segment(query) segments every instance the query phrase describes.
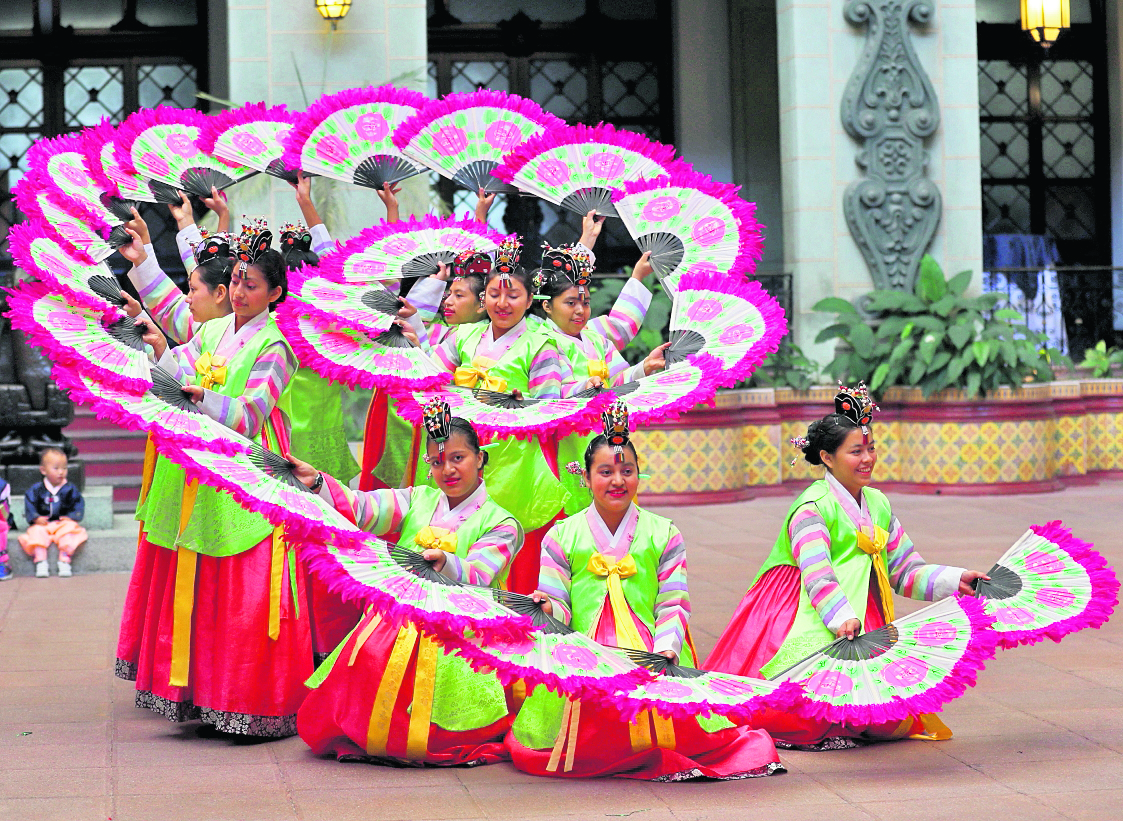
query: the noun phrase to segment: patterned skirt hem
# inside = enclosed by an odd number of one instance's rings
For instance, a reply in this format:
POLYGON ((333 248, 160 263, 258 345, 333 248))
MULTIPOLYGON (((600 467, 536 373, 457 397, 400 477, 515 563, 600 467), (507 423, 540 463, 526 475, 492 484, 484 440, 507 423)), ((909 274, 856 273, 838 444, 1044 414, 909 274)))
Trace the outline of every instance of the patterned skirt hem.
POLYGON ((830 737, 814 744, 796 744, 774 739, 775 746, 780 749, 814 752, 819 752, 846 749, 852 749, 869 745, 869 743, 857 738, 841 737, 830 737))
POLYGON ((678 782, 699 779, 727 781, 764 777, 786 772, 786 768, 780 762, 773 762, 758 768, 743 772, 720 776, 706 776, 700 769, 694 768, 653 778, 647 780, 658 782, 678 782))
POLYGON ((136 663, 117 658, 115 661, 115 667, 114 672, 116 677, 128 681, 136 681, 138 671, 138 667, 136 663))
POLYGON ((296 714, 282 716, 267 716, 237 713, 196 706, 190 702, 179 702, 155 695, 150 691, 137 691, 135 706, 151 710, 173 722, 179 723, 196 720, 225 733, 268 738, 284 738, 297 735, 296 714))

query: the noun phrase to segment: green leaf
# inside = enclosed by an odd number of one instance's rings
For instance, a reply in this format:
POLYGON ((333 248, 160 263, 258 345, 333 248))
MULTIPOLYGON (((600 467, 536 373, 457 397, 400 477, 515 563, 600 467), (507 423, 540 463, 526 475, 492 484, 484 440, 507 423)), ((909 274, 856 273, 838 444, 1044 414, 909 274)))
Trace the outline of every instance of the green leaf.
POLYGON ((955 358, 949 363, 947 371, 948 381, 949 385, 957 382, 963 372, 973 359, 973 354, 969 351, 955 358))
POLYGON ((840 314, 857 314, 855 307, 848 301, 839 297, 828 297, 821 300, 812 306, 812 310, 818 312, 832 312, 840 314))
POLYGON ((957 306, 957 299, 952 295, 948 294, 934 302, 930 307, 933 312, 943 317, 949 317, 957 306))
POLYGON ((983 340, 976 340, 972 345, 972 350, 976 361, 980 367, 985 366, 989 355, 989 350, 988 343, 983 340))
POLYGON ((849 333, 851 329, 851 325, 846 323, 837 323, 826 327, 819 332, 815 339, 815 343, 821 343, 833 338, 846 337, 849 333))
POLYGON ((900 341, 894 348, 891 353, 888 361, 891 363, 901 362, 910 350, 913 348, 914 342, 913 338, 907 338, 900 341))
POLYGON ((913 363, 910 370, 908 382, 912 385, 916 385, 924 375, 927 370, 927 363, 925 363, 923 359, 917 358, 913 363))
POLYGON ((961 296, 967 290, 972 278, 972 272, 968 269, 957 274, 951 279, 947 281, 947 287, 948 291, 956 296, 961 296))
POLYGON ((1022 314, 1014 309, 1006 308, 995 311, 994 315, 994 319, 1014 321, 1022 321, 1024 318, 1022 314))
POLYGON ((926 311, 926 304, 916 296, 903 291, 891 290, 878 290, 870 293, 866 299, 866 306, 870 312, 893 312, 914 313, 926 311))
POLYGON ((878 337, 900 337, 907 326, 909 326, 911 321, 908 317, 892 316, 882 321, 878 328, 878 337))
POLYGON ((937 262, 930 255, 925 254, 921 261, 915 289, 916 296, 929 303, 935 302, 945 297, 948 292, 948 285, 941 269, 937 262))
POLYGON ((934 372, 944 370, 951 358, 951 353, 945 350, 942 350, 936 353, 929 365, 929 371, 934 372))
POLYGON ((943 340, 943 334, 927 333, 922 339, 918 347, 919 360, 926 365, 930 364, 937 348, 943 340))
POLYGON ((876 369, 869 385, 870 391, 876 391, 880 388, 888 374, 890 366, 888 362, 882 362, 876 369))
POLYGON ((967 375, 965 390, 968 397, 975 397, 979 392, 981 377, 981 373, 974 371, 967 375))
POLYGON ((947 332, 948 337, 957 350, 962 350, 974 336, 972 328, 966 324, 958 324, 949 328, 947 332))
POLYGON ((855 351, 865 357, 871 354, 875 345, 873 332, 870 327, 862 322, 851 327, 848 341, 855 351))

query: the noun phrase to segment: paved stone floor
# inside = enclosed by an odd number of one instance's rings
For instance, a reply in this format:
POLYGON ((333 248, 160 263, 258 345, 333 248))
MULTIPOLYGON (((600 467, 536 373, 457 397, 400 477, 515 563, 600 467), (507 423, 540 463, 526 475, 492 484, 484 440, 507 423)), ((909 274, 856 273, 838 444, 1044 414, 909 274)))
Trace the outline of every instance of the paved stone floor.
MULTIPOLYGON (((939 744, 910 741, 840 752, 782 754, 788 773, 744 782, 661 784, 616 780, 566 782, 531 778, 505 764, 469 770, 398 770, 315 759, 298 738, 257 745, 196 738, 194 725, 174 725, 134 706, 131 686, 111 675, 117 626, 127 575, 108 573, 49 580, 18 578, 0 587, 0 819, 88 821, 306 819, 567 819, 626 818, 636 821, 754 818, 847 821, 854 819, 1123 819, 1123 614, 1102 630, 1072 636, 1062 644, 1007 650, 981 675, 979 685, 944 711, 956 738, 939 744)), ((1084 538, 1094 541, 1116 567, 1123 563, 1123 483, 1106 483, 1047 495, 965 498, 894 496, 895 509, 925 557, 984 569, 1031 524, 1060 517, 1084 538)), ((738 504, 659 511, 673 516, 688 538, 695 637, 705 654, 765 555, 790 499, 777 497, 738 504)))

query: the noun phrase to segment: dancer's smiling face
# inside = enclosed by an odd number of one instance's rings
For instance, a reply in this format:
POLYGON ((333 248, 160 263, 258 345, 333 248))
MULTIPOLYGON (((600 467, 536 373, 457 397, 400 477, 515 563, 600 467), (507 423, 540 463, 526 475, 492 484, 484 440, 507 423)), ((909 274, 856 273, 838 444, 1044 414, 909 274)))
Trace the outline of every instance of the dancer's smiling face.
POLYGON ((440 453, 438 443, 428 441, 426 451, 432 477, 440 490, 449 498, 450 509, 469 496, 479 487, 484 463, 484 454, 473 449, 466 435, 454 430, 445 444, 443 459, 437 463, 440 453))
POLYGON ((872 434, 864 434, 860 428, 854 428, 834 452, 820 451, 820 457, 824 465, 830 470, 832 474, 856 499, 860 498, 860 489, 869 486, 877 459, 875 444, 872 434))
POLYGON ((585 475, 586 482, 589 486, 595 504, 599 512, 617 515, 623 513, 633 501, 638 490, 639 478, 638 458, 634 448, 629 442, 623 449, 623 460, 617 462, 612 447, 607 444, 600 445, 592 455, 591 463, 585 475))
POLYGON ((589 308, 590 302, 587 290, 583 295, 577 285, 572 287, 548 300, 544 307, 546 313, 565 334, 576 337, 584 329, 589 318, 589 308))
MULTIPOLYGON (((447 294, 442 305, 442 313, 447 324, 453 325, 477 322, 487 317, 486 313, 480 302, 479 293, 473 290, 471 278, 459 277, 452 280, 447 294)), ((480 284, 477 278, 476 285, 480 284)))

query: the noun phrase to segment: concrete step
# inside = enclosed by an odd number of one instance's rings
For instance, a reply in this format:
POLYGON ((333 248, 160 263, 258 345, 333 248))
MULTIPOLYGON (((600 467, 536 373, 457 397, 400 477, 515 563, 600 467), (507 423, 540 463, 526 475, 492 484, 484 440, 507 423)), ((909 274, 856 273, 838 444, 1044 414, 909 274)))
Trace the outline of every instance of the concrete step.
POLYGON ((88 460, 93 454, 107 454, 111 455, 128 454, 144 454, 147 438, 133 439, 106 436, 89 438, 70 437, 72 441, 78 449, 81 458, 88 460))
POLYGON ((111 478, 135 476, 138 483, 143 467, 144 455, 142 451, 137 453, 97 453, 83 454, 86 470, 87 483, 96 478, 111 478))
MULTIPOLYGON (((77 574, 130 571, 134 565, 138 536, 138 525, 131 516, 117 515, 114 520, 113 528, 106 530, 90 530, 88 542, 75 553, 72 563, 73 571, 77 574)), ((34 576, 34 566, 32 560, 18 544, 17 533, 12 532, 8 540, 9 568, 18 576, 34 576)), ((53 576, 57 571, 57 549, 51 546, 48 557, 53 576)))

